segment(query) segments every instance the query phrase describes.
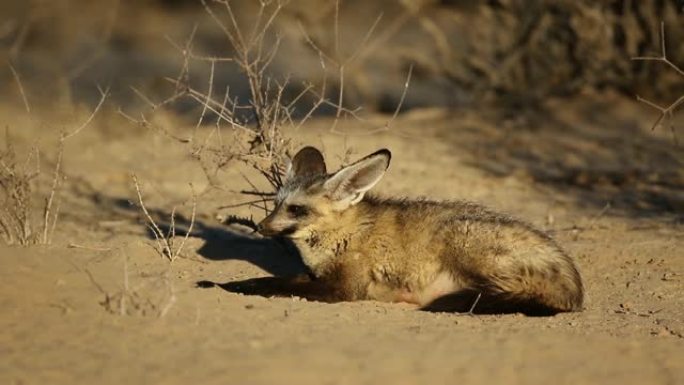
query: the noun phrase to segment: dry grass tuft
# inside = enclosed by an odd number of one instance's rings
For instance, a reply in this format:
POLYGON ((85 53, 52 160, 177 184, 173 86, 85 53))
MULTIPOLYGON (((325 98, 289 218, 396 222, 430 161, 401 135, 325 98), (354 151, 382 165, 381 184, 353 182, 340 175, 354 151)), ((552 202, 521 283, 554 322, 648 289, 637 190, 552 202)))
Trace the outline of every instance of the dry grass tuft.
POLYGON ((2 202, 2 208, 0 212, 0 233, 7 244, 16 244, 24 246, 35 244, 51 244, 59 213, 59 192, 63 178, 61 167, 64 148, 64 140, 59 141, 57 157, 53 171, 51 186, 42 206, 42 217, 39 221, 35 214, 36 202, 38 197, 37 186, 37 179, 42 175, 40 153, 36 147, 32 147, 23 161, 19 160, 11 138, 7 129, 6 134, 6 147, 0 154, 0 198, 2 202))
MULTIPOLYGON (((72 263, 73 267, 86 275, 94 288, 102 294, 103 298, 99 303, 109 314, 124 316, 155 316, 162 319, 176 303, 176 291, 172 281, 171 270, 155 272, 131 271, 129 264, 129 258, 125 247, 118 247, 115 252, 92 260, 100 262, 112 258, 117 254, 121 255, 122 281, 120 286, 115 289, 106 287, 99 282, 87 265, 83 266, 72 263)), ((107 249, 99 251, 111 251, 115 249, 107 249)))
MULTIPOLYGON (((63 131, 58 140, 56 157, 51 171, 49 187, 44 197, 39 190, 39 182, 43 176, 47 177, 41 168, 41 153, 37 146, 32 146, 22 161, 14 146, 8 128, 5 133, 6 141, 5 148, 0 151, 0 198, 2 205, 0 212, 0 233, 5 243, 26 246, 36 244, 48 245, 52 243, 60 212, 60 193, 65 176, 62 169, 62 161, 67 141, 89 126, 109 95, 109 90, 100 90, 101 97, 97 105, 85 121, 80 126, 69 132, 63 131), (37 210, 41 211, 40 218, 37 217, 37 210), (42 206, 36 203, 42 201, 42 206)), ((31 108, 19 75, 13 66, 9 64, 23 101, 27 113, 34 119, 31 108)))
POLYGON ((139 182, 136 175, 132 175, 134 185, 137 195, 139 206, 145 217, 149 229, 155 238, 156 244, 155 250, 163 257, 167 258, 171 263, 181 255, 185 244, 194 227, 196 212, 197 198, 191 183, 192 195, 192 210, 189 227, 180 241, 180 243, 176 243, 177 234, 176 233, 176 211, 177 207, 174 206, 170 215, 170 221, 168 226, 168 230, 164 232, 151 215, 145 206, 139 182))

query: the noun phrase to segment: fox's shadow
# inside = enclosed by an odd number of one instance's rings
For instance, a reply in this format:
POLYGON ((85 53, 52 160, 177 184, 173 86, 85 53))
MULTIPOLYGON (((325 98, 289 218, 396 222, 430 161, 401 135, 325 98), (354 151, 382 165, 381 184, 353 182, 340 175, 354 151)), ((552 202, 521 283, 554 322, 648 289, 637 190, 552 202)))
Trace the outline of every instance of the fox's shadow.
POLYGON ((201 230, 194 234, 204 239, 206 243, 196 252, 202 257, 212 261, 231 260, 242 260, 250 263, 275 276, 290 276, 304 273, 308 271, 302 260, 296 247, 288 239, 280 239, 262 238, 237 231, 227 227, 200 225, 201 230))
MULTIPOLYGON (((205 243, 196 251, 202 258, 213 261, 236 260, 246 261, 275 276, 292 276, 309 272, 303 263, 296 247, 288 239, 262 238, 245 226, 240 226, 239 220, 232 224, 211 223, 196 217, 192 229, 191 236, 203 239, 205 243)), ((102 207, 108 207, 112 214, 125 214, 132 218, 139 217, 140 213, 137 207, 132 205, 127 199, 107 197, 100 194, 95 194, 91 197, 95 203, 102 207)), ((171 213, 162 209, 148 208, 149 215, 153 218, 160 229, 165 234, 169 233, 171 213)), ((181 214, 176 213, 174 220, 174 231, 177 236, 182 237, 189 231, 191 220, 181 214)), ((155 239, 154 233, 148 228, 147 236, 151 239, 155 239)))

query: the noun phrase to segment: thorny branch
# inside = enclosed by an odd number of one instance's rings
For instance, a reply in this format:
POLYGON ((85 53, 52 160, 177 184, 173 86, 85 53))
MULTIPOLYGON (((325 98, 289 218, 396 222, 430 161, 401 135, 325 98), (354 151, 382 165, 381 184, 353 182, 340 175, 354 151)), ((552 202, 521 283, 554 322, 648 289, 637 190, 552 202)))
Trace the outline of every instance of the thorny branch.
MULTIPOLYGON (((637 95, 637 100, 659 111, 660 115, 653 124, 651 128, 652 131, 664 121, 668 123, 671 132, 675 143, 678 143, 675 128, 672 122, 673 121, 674 113, 678 107, 684 103, 684 95, 680 96, 677 100, 667 106, 662 106, 637 95)), ((665 31, 664 22, 661 21, 660 26, 660 56, 641 56, 633 57, 632 60, 639 61, 658 61, 664 63, 674 70, 684 78, 684 70, 671 61, 667 56, 665 37, 665 31)))
MULTIPOLYGON (((133 90, 154 111, 184 97, 194 101, 202 108, 190 138, 180 138, 162 126, 153 126, 144 114, 136 118, 119 111, 127 119, 142 126, 156 128, 169 137, 189 146, 191 155, 199 161, 211 187, 215 187, 215 176, 218 170, 235 161, 254 169, 275 191, 282 186, 285 168, 293 143, 283 134, 286 129, 296 130, 323 108, 333 108, 334 119, 330 131, 337 134, 350 135, 337 129, 338 121, 346 116, 363 122, 358 109, 345 107, 345 79, 347 71, 364 60, 366 46, 370 44, 383 16, 378 16, 365 34, 359 47, 345 59, 340 53, 339 13, 340 2, 336 0, 334 10, 334 40, 330 47, 322 47, 300 26, 304 39, 318 56, 322 73, 321 81, 317 84, 305 81, 293 96, 292 90, 296 88, 287 75, 281 79, 271 74, 270 69, 279 49, 281 37, 275 30, 276 20, 285 6, 285 1, 261 1, 257 12, 249 27, 239 25, 241 21, 228 0, 201 0, 204 9, 221 31, 234 52, 228 57, 194 53, 195 27, 186 42, 178 43, 166 37, 183 57, 183 65, 177 77, 165 79, 176 86, 174 94, 160 102, 153 101, 137 90, 133 90), (216 96, 215 76, 225 65, 234 66, 239 70, 248 86, 249 99, 242 100, 230 95, 231 87, 225 87, 225 91, 216 96), (190 67, 193 62, 201 62, 210 73, 205 92, 190 85, 190 67), (214 116, 216 126, 203 140, 197 138, 198 128, 207 121, 210 114, 214 116), (328 83, 331 72, 336 76, 337 91, 333 97, 328 83), (233 139, 224 141, 224 126, 233 139)), ((268 213, 268 204, 274 200, 274 194, 263 189, 243 175, 252 192, 259 200, 250 200, 236 206, 258 207, 268 213)), ((402 94, 395 111, 383 126, 370 128, 361 134, 368 135, 389 130, 401 109, 409 87, 413 68, 408 71, 402 94)), ((152 231, 162 239, 162 234, 152 231)))

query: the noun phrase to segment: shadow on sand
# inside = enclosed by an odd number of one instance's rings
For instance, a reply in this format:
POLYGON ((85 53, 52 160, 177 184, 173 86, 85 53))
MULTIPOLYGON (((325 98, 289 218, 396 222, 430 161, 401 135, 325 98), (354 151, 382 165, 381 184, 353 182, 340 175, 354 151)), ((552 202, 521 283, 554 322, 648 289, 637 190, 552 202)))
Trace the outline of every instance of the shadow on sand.
POLYGON ((445 135, 466 154, 466 163, 497 177, 505 177, 514 174, 530 179, 532 183, 566 197, 579 206, 600 210, 607 205, 625 215, 635 217, 673 216, 675 222, 684 222, 684 146, 672 137, 654 134, 643 127, 644 123, 636 118, 637 114, 628 110, 642 108, 636 104, 590 101, 572 104, 568 100, 568 105, 511 111, 501 110, 474 113, 478 123, 464 124, 445 135))
MULTIPOLYGON (((275 276, 291 276, 308 272, 295 246, 288 239, 278 239, 264 238, 241 226, 231 226, 218 223, 210 224, 196 217, 191 236, 203 239, 206 243, 196 252, 203 258, 214 261, 229 260, 240 260, 248 262, 275 276)), ((96 200, 100 206, 107 206, 113 211, 131 218, 140 218, 140 212, 137 206, 131 204, 129 200, 121 198, 110 198, 99 195, 96 200)), ((170 224, 169 219, 171 215, 169 211, 147 207, 149 213, 163 232, 168 232, 170 224)), ((175 219, 176 236, 184 236, 190 227, 190 219, 176 212, 175 219)), ((154 239, 154 234, 148 229, 147 234, 150 239, 154 239)))

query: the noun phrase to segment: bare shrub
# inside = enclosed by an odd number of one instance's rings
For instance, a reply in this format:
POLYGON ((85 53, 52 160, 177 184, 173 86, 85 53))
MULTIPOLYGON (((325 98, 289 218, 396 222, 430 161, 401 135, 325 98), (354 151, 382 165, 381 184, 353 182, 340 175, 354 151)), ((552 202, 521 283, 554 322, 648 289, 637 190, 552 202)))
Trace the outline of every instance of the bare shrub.
MULTIPOLYGON (((122 266, 121 284, 115 289, 107 288, 97 280, 87 264, 96 261, 101 262, 107 259, 111 259, 116 255, 112 253, 103 257, 99 257, 87 262, 85 266, 71 264, 87 276, 91 284, 103 295, 103 299, 99 303, 109 314, 124 316, 156 316, 160 318, 164 317, 176 302, 177 298, 170 270, 155 272, 131 271, 128 261, 129 259, 124 246, 116 249, 121 256, 122 266)), ((108 249, 103 251, 109 251, 114 249, 108 249)))
POLYGON ((258 171, 272 187, 277 188, 282 185, 281 177, 286 159, 291 147, 291 142, 283 137, 280 127, 292 120, 291 114, 294 101, 286 104, 284 98, 288 83, 287 79, 279 81, 268 76, 266 71, 277 53, 279 40, 267 48, 266 41, 274 20, 282 8, 282 2, 262 2, 256 23, 250 34, 245 34, 238 25, 229 1, 216 1, 228 15, 226 23, 210 5, 203 1, 206 10, 225 33, 235 51, 234 57, 201 57, 192 53, 193 32, 186 43, 182 46, 172 42, 184 56, 184 64, 177 78, 166 79, 175 84, 175 94, 157 104, 139 91, 133 90, 155 111, 183 98, 189 98, 202 105, 202 112, 190 137, 182 138, 172 134, 164 127, 151 123, 143 112, 139 118, 130 116, 120 111, 123 116, 142 126, 156 128, 171 138, 188 145, 192 156, 200 161, 211 185, 217 184, 212 175, 216 170, 236 161, 247 165, 258 171), (244 102, 231 98, 230 90, 226 89, 221 100, 215 98, 214 79, 216 63, 232 62, 240 68, 249 86, 251 99, 244 102), (211 67, 207 91, 203 92, 189 86, 189 67, 191 61, 209 62, 211 67), (197 129, 208 120, 209 113, 215 116, 215 130, 202 142, 197 137, 197 129), (230 140, 223 140, 223 124, 230 128, 230 140), (211 139, 215 139, 218 143, 210 144, 211 139))
POLYGON ((18 244, 24 246, 34 244, 50 244, 59 215, 59 204, 58 195, 63 177, 61 169, 61 162, 64 149, 64 141, 60 140, 58 147, 58 153, 53 172, 51 187, 44 201, 42 208, 42 220, 37 220, 35 213, 35 201, 38 194, 36 185, 38 178, 42 175, 40 161, 40 152, 36 147, 32 147, 24 160, 20 162, 7 129, 6 136, 6 147, 0 154, 0 198, 2 202, 2 209, 0 213, 0 231, 6 244, 18 244))
MULTIPOLYGON (((289 77, 277 78, 269 70, 278 52, 280 37, 273 27, 286 2, 281 1, 261 1, 254 20, 248 28, 241 24, 229 0, 201 0, 205 10, 224 34, 232 52, 229 56, 201 56, 193 51, 194 30, 184 44, 171 41, 183 56, 183 66, 177 77, 166 79, 174 85, 175 93, 160 102, 155 102, 138 90, 134 90, 149 106, 152 112, 168 106, 183 98, 195 101, 202 109, 193 132, 187 137, 179 137, 166 128, 152 123, 144 112, 137 118, 120 111, 123 116, 140 126, 156 128, 165 135, 189 147, 191 155, 198 160, 211 187, 220 186, 215 176, 219 170, 229 165, 242 164, 258 172, 271 189, 266 191, 243 174, 244 180, 249 187, 239 192, 252 198, 248 201, 230 207, 247 206, 257 207, 267 212, 277 189, 281 187, 286 166, 295 144, 284 132, 295 132, 322 108, 335 113, 330 132, 342 134, 337 128, 339 119, 350 117, 368 125, 365 135, 388 130, 398 113, 409 85, 410 70, 405 84, 403 94, 395 112, 387 122, 379 127, 364 121, 359 115, 359 110, 345 107, 344 90, 345 72, 354 60, 360 60, 362 48, 367 44, 380 19, 370 26, 357 51, 342 59, 337 49, 339 38, 338 16, 339 2, 335 2, 334 43, 332 47, 322 47, 301 28, 305 40, 319 57, 322 80, 318 83, 292 84, 289 77), (236 65, 249 88, 250 100, 239 100, 231 94, 229 86, 224 90, 217 90, 214 78, 218 64, 236 65), (190 64, 197 62, 209 65, 209 76, 206 92, 190 86, 190 64), (197 136, 198 128, 213 118, 214 129, 202 140, 197 136), (329 77, 336 78, 334 87, 329 84, 329 77)), ((232 220, 237 220, 244 224, 252 221, 231 216, 232 220)))
MULTIPOLYGON (((67 140, 79 133, 90 124, 108 96, 108 90, 100 89, 101 97, 99 102, 85 122, 70 132, 62 131, 57 144, 57 152, 50 178, 49 189, 44 197, 39 190, 39 180, 45 175, 41 167, 41 154, 37 146, 32 146, 22 161, 14 146, 8 128, 5 132, 6 144, 4 149, 0 151, 0 200, 2 204, 0 211, 0 232, 6 244, 18 244, 24 246, 35 244, 51 245, 59 216, 61 187, 65 178, 62 168, 62 160, 67 140), (43 200, 42 206, 38 207, 35 202, 43 200), (40 208, 41 214, 39 220, 36 213, 40 208)), ((9 66, 14 76, 27 113, 33 117, 29 103, 18 73, 11 64, 9 66)))
POLYGON ((144 215, 149 229, 155 238, 156 244, 155 250, 162 256, 172 262, 181 255, 185 244, 194 227, 195 220, 197 199, 193 188, 192 197, 192 210, 189 227, 186 232, 180 243, 176 243, 177 234, 176 233, 176 211, 177 207, 173 207, 171 213, 167 232, 163 231, 149 212, 145 205, 139 183, 136 175, 132 175, 132 177, 137 195, 139 206, 144 215))

